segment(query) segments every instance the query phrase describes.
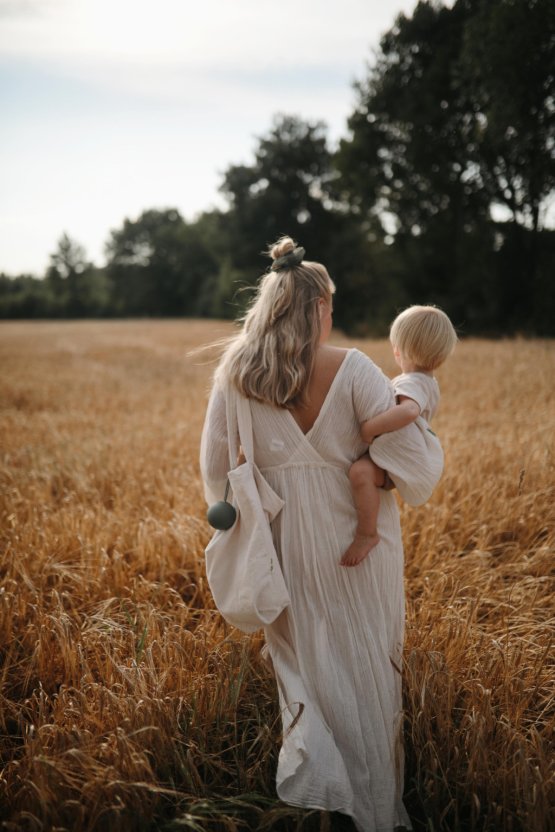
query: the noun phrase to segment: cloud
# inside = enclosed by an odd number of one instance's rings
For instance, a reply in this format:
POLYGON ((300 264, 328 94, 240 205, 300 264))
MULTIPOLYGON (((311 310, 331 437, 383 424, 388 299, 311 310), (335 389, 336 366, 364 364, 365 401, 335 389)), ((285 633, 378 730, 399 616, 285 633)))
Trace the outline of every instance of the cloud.
POLYGON ((233 112, 239 117, 255 110, 296 112, 334 122, 351 98, 350 87, 358 71, 362 75, 377 16, 385 29, 393 12, 383 12, 383 0, 345 0, 341 5, 327 0, 233 0, 207 0, 193 7, 183 0, 158 0, 157 4, 140 0, 48 0, 42 17, 7 21, 0 49, 3 69, 21 69, 52 80, 50 99, 65 85, 69 100, 75 101, 80 85, 83 97, 93 101, 104 95, 107 102, 118 99, 127 110, 137 105, 188 108, 197 113, 213 109, 226 116, 233 112))
MULTIPOLYGON (((414 6, 414 0, 398 0, 394 3, 385 3, 381 0, 343 0, 340 6, 333 0, 232 0, 208 0, 195 4, 181 0, 160 0, 155 4, 148 0, 47 0, 42 15, 9 20, 1 52, 12 55, 124 61, 132 58, 155 63, 193 61, 201 67, 219 61, 256 72, 260 65, 291 65, 301 63, 351 61, 354 54, 361 55, 379 31, 389 27, 399 9, 414 6)), ((30 0, 29 9, 37 9, 40 5, 30 0)), ((13 0, 4 0, 6 8, 13 7, 13 0)))
POLYGON ((47 13, 49 8, 59 4, 59 0, 30 0, 0 0, 0 18, 19 18, 42 17, 47 13))
POLYGON ((141 109, 154 111, 158 109, 181 111, 185 108, 207 115, 211 112, 235 113, 238 118, 245 107, 298 110, 307 105, 313 113, 320 102, 319 116, 325 118, 326 104, 338 98, 343 101, 343 108, 351 79, 349 67, 331 64, 263 67, 256 73, 218 63, 208 67, 199 67, 192 63, 160 65, 127 61, 117 66, 110 62, 99 65, 85 61, 69 65, 63 62, 0 58, 0 97, 5 114, 21 116, 32 109, 35 114, 50 112, 61 115, 65 112, 80 113, 87 109, 98 108, 108 114, 118 109, 125 112, 141 109))

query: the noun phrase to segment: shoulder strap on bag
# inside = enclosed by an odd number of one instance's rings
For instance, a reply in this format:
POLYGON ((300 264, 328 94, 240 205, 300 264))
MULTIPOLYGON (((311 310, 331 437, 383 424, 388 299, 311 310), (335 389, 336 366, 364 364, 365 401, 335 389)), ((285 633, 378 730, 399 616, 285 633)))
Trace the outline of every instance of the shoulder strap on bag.
POLYGON ((237 394, 237 409, 238 427, 240 442, 247 461, 254 463, 253 433, 251 407, 249 399, 241 395, 237 394))
POLYGON ((240 443, 247 461, 254 462, 253 442, 252 419, 249 399, 243 396, 230 383, 226 392, 226 414, 229 443, 229 453, 230 469, 235 468, 237 464, 237 457, 240 443))

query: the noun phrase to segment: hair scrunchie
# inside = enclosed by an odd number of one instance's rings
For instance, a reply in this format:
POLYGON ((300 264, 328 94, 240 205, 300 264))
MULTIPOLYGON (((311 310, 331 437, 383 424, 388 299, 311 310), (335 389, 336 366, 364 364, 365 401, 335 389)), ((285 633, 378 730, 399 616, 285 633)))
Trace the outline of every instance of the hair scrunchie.
POLYGON ((278 271, 284 269, 293 268, 301 263, 305 254, 305 249, 302 247, 296 247, 296 248, 282 256, 277 258, 271 265, 271 271, 278 271))

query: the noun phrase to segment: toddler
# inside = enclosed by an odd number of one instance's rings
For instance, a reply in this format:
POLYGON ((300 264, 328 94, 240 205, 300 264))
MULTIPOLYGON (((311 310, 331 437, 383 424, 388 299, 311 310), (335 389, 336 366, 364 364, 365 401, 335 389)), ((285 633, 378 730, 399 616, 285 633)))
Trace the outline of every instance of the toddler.
MULTIPOLYGON (((420 417, 428 424, 437 410, 439 399, 439 388, 432 371, 440 366, 454 350, 457 340, 457 335, 447 315, 436 306, 411 306, 398 315, 391 326, 390 339, 396 361, 403 373, 392 380, 397 403, 388 410, 361 424, 361 437, 370 445, 377 436, 397 430, 413 422, 420 417)), ((349 474, 357 515, 357 527, 354 539, 340 561, 341 565, 353 566, 361 562, 378 543, 377 522, 380 496, 378 490, 387 484, 387 474, 366 454, 351 465, 349 474)))

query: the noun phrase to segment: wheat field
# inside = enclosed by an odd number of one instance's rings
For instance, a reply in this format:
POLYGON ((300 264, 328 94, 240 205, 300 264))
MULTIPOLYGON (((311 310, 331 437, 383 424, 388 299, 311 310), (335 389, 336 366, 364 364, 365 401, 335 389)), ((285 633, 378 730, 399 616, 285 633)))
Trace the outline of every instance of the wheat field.
MULTIPOLYGON (((230 333, 229 323, 136 320, 97 322, 9 322, 0 327, 1 558, 0 567, 0 828, 12 832, 126 830, 335 830, 335 817, 286 807, 275 798, 274 777, 280 730, 274 683, 260 657, 261 636, 246 637, 226 625, 214 610, 203 570, 203 550, 210 536, 199 479, 198 447, 214 352, 192 357, 189 350, 230 333)), ((404 664, 406 802, 416 830, 496 830, 542 832, 555 828, 553 754, 555 711, 553 660, 555 511, 554 506, 555 342, 464 340, 439 375, 443 401, 434 425, 446 452, 446 474, 429 503, 418 509, 401 507, 406 559, 407 621, 404 664)), ((337 334, 334 343, 358 346, 392 376, 396 370, 386 341, 349 341, 337 334)))

